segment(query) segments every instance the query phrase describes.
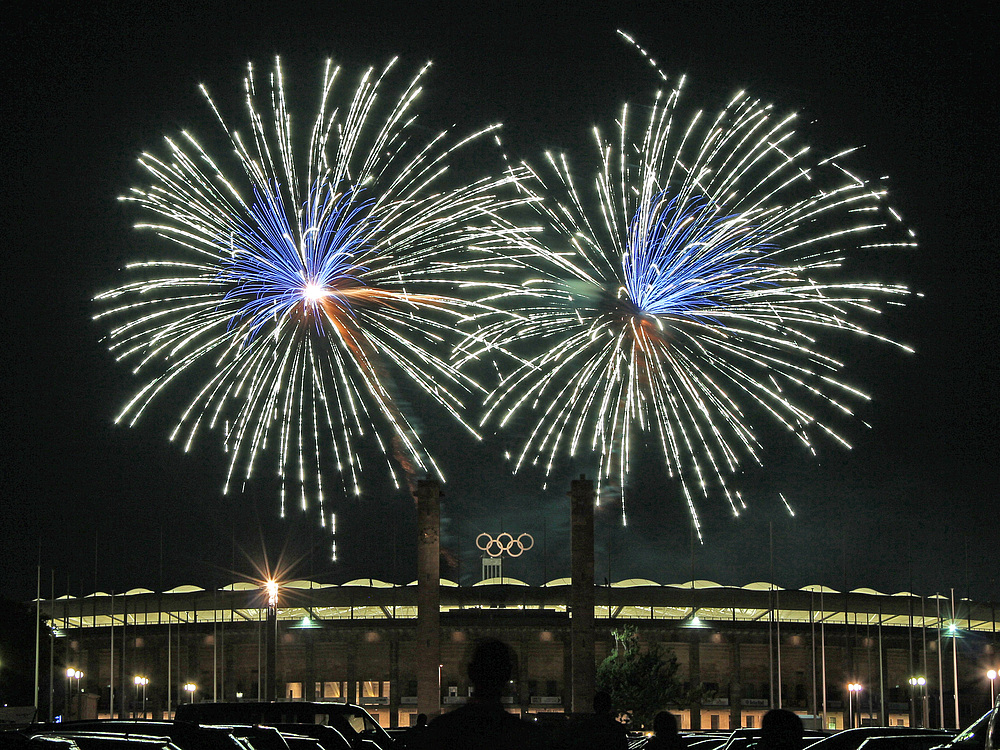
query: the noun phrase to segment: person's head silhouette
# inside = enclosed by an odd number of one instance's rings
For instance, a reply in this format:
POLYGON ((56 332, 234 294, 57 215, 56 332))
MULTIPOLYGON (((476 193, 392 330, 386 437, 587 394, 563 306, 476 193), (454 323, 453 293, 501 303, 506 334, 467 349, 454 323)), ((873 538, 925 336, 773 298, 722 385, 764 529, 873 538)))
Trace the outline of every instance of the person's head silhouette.
POLYGON ((654 722, 653 726, 654 732, 657 736, 674 735, 678 734, 678 723, 676 717, 668 711, 660 711, 654 718, 654 722))
POLYGON ((612 713, 613 705, 611 695, 604 691, 598 691, 594 693, 593 704, 594 713, 598 715, 609 715, 612 713))
POLYGON ((761 726, 761 739, 757 746, 762 750, 800 750, 803 743, 803 725, 799 716, 790 711, 782 709, 772 709, 764 715, 761 726))
POLYGON ((477 642, 468 669, 468 675, 473 687, 474 697, 481 698, 499 699, 505 686, 512 677, 514 665, 514 653, 507 644, 497 639, 487 638, 477 642))

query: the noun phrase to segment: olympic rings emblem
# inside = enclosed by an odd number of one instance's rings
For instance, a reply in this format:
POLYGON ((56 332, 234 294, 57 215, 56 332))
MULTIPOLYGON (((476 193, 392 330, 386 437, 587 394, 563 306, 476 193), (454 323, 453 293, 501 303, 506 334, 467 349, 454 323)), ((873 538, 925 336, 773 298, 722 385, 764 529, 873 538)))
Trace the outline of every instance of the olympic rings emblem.
POLYGON ((485 552, 491 557, 499 557, 506 552, 511 557, 518 557, 524 552, 531 549, 534 543, 533 537, 527 533, 523 533, 516 537, 504 531, 495 538, 484 532, 477 537, 476 544, 479 549, 485 552))

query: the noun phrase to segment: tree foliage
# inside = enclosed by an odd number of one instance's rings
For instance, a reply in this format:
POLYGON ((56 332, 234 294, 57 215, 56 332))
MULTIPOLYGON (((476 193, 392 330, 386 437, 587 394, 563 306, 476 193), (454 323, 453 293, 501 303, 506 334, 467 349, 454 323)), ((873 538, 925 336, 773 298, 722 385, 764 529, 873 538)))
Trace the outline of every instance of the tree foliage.
POLYGON ((650 727, 655 714, 667 706, 681 701, 687 696, 678 675, 680 665, 671 650, 662 648, 659 644, 654 644, 644 651, 640 646, 637 633, 634 627, 627 626, 613 632, 616 644, 615 649, 597 668, 596 689, 608 692, 616 710, 629 715, 633 724, 650 727))

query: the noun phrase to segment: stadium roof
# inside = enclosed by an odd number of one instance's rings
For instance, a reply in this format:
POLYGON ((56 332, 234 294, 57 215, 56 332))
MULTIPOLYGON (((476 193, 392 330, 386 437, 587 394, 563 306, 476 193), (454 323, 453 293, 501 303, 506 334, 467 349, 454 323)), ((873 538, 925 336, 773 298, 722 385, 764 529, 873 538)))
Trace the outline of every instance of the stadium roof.
MULTIPOLYGON (((773 617, 782 622, 900 626, 946 628, 953 622, 962 630, 997 632, 997 603, 958 601, 953 619, 949 600, 937 595, 923 597, 907 592, 887 594, 863 587, 843 593, 817 584, 799 589, 784 589, 768 582, 753 582, 743 586, 727 586, 705 579, 665 585, 645 579, 627 579, 596 587, 595 616, 599 619, 646 620, 685 620, 695 616, 709 627, 713 621, 738 622, 765 621, 773 617)), ((253 621, 267 619, 266 598, 262 584, 241 580, 214 590, 186 584, 159 593, 140 587, 121 594, 98 592, 80 597, 63 596, 53 600, 40 599, 39 606, 58 628, 106 627, 112 624, 149 625, 172 623, 253 621)), ((417 611, 415 582, 403 585, 372 579, 355 579, 341 584, 297 579, 280 583, 277 617, 282 620, 414 619, 417 611)), ((566 615, 569 608, 569 578, 554 579, 541 586, 531 586, 520 580, 505 577, 485 580, 470 587, 460 587, 453 581, 441 579, 441 611, 528 610, 566 615)))

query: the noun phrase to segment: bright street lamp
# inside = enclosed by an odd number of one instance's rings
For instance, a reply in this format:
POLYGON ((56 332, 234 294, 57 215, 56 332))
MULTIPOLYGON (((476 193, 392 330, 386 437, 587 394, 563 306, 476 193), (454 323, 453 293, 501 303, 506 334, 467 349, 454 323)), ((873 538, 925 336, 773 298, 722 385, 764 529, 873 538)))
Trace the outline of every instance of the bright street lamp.
POLYGON ((267 700, 277 700, 277 684, 276 680, 277 668, 278 603, 280 584, 274 579, 267 579, 263 587, 267 597, 267 632, 264 640, 266 653, 265 658, 265 671, 266 677, 264 683, 267 700))
POLYGON ((926 726, 928 721, 927 717, 926 694, 926 679, 921 676, 919 677, 912 677, 908 680, 911 687, 911 701, 916 702, 914 692, 916 689, 916 695, 920 695, 921 704, 919 726, 926 726))
MULTIPOLYGON (((849 713, 850 719, 849 728, 854 728, 853 697, 855 693, 859 693, 862 689, 862 685, 858 683, 849 683, 847 687, 849 692, 849 713)), ((859 706, 860 704, 860 694, 859 696, 859 706)))
POLYGON ((277 581, 272 579, 265 582, 265 589, 267 596, 268 607, 275 608, 277 604, 279 585, 277 581))
POLYGON ((198 687, 192 682, 187 682, 182 688, 188 693, 189 697, 189 703, 193 703, 194 694, 198 687))
POLYGON ((145 707, 146 703, 146 687, 149 683, 149 679, 143 676, 136 675, 134 678, 134 683, 136 687, 137 698, 141 687, 142 695, 142 709, 143 719, 146 715, 146 711, 145 707))
POLYGON ((991 669, 987 671, 986 675, 990 682, 990 706, 993 707, 995 700, 995 691, 994 684, 998 674, 997 670, 991 669))
POLYGON ((84 673, 72 667, 66 669, 65 675, 67 679, 66 683, 65 712, 66 716, 64 720, 68 720, 71 709, 71 704, 72 680, 77 679, 77 693, 79 690, 79 680, 83 677, 84 673))

